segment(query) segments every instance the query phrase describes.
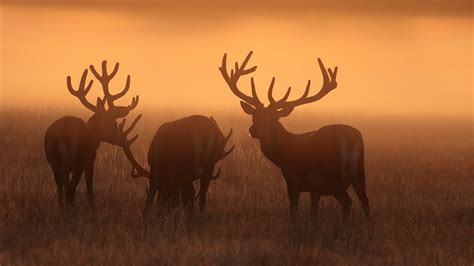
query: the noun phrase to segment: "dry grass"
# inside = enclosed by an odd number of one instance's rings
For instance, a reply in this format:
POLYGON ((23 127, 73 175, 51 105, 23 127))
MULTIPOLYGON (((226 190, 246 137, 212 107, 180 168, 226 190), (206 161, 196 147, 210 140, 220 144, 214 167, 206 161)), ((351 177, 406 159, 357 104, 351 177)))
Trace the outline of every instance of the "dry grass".
MULTIPOLYGON (((144 203, 146 180, 134 180, 129 177, 129 166, 119 149, 106 145, 101 146, 96 164, 95 189, 98 205, 94 212, 89 210, 82 179, 79 189, 74 214, 70 217, 61 217, 58 212, 53 176, 45 159, 42 145, 45 129, 61 112, 32 111, 5 109, 0 116, 0 149, 2 156, 0 163, 0 264, 226 264, 445 264, 472 265, 474 241, 474 204, 472 131, 470 122, 449 121, 441 122, 368 119, 347 121, 361 129, 366 140, 367 184, 374 222, 368 228, 359 204, 352 190, 351 195, 355 202, 352 215, 352 225, 348 232, 343 233, 340 226, 341 209, 333 198, 325 197, 321 200, 320 227, 314 228, 309 221, 308 195, 302 196, 299 223, 295 229, 289 225, 287 201, 284 182, 276 168, 263 158, 256 143, 245 134, 249 122, 241 116, 216 116, 225 131, 231 126, 236 130, 232 141, 237 144, 236 151, 222 163, 223 176, 211 185, 208 197, 208 212, 204 215, 196 215, 193 224, 186 226, 183 218, 155 217, 154 222, 145 230, 140 213, 144 203)), ((135 148, 137 156, 144 159, 151 136, 162 121, 177 118, 179 114, 154 115, 146 112, 140 128, 141 137, 135 148)), ((330 122, 315 119, 304 120, 296 116, 283 122, 296 131, 313 129, 330 122)))

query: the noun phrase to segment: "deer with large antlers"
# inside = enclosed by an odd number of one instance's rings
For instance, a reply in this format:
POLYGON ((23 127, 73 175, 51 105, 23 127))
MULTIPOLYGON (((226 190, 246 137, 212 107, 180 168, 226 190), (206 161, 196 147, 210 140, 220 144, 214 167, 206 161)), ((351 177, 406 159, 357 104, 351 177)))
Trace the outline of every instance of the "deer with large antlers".
POLYGON ((200 178, 200 190, 198 194, 200 210, 204 212, 207 191, 211 180, 217 179, 221 172, 220 167, 214 175, 215 164, 231 153, 235 147, 233 146, 226 152, 225 147, 232 135, 232 129, 226 137, 222 133, 214 119, 199 115, 195 115, 162 124, 156 132, 149 148, 148 155, 148 163, 150 167, 150 171, 145 170, 135 158, 131 150, 131 145, 138 137, 138 134, 128 140, 129 135, 141 117, 136 118, 128 129, 124 130, 125 118, 119 127, 123 141, 123 149, 126 156, 132 165, 131 175, 135 178, 140 177, 149 177, 149 185, 147 193, 144 214, 146 214, 147 210, 154 202, 158 191, 158 201, 162 206, 174 207, 181 196, 181 201, 190 214, 193 206, 195 191, 192 182, 200 178))
POLYGON ((67 86, 70 93, 79 99, 82 104, 94 114, 85 122, 79 118, 71 116, 66 116, 55 121, 47 130, 44 139, 46 157, 53 171, 57 187, 58 201, 61 209, 64 195, 66 194, 66 203, 73 204, 77 186, 83 173, 85 173, 87 192, 89 202, 93 207, 94 201, 93 183, 94 163, 97 149, 102 141, 115 145, 122 145, 122 139, 118 129, 116 119, 124 117, 138 105, 139 96, 134 97, 130 105, 126 106, 116 106, 115 101, 124 96, 130 88, 130 76, 128 75, 124 89, 115 95, 110 92, 109 84, 116 74, 119 68, 118 62, 110 74, 107 70, 107 62, 103 61, 101 74, 90 64, 90 70, 102 86, 104 97, 98 97, 95 105, 88 101, 86 97, 93 84, 93 80, 87 81, 88 68, 84 70, 77 91, 72 84, 71 77, 67 76, 67 86), (69 177, 72 172, 72 178, 69 177))
POLYGON ((333 195, 342 207, 344 224, 348 220, 352 204, 352 201, 346 190, 352 185, 362 205, 365 215, 369 218, 369 204, 366 192, 364 162, 364 145, 361 133, 356 129, 347 125, 329 125, 308 133, 296 134, 287 131, 279 121, 280 118, 288 116, 296 106, 318 101, 331 91, 337 87, 336 77, 338 69, 326 69, 322 61, 317 59, 323 76, 323 83, 321 91, 309 97, 311 83, 309 80, 302 96, 295 100, 288 100, 291 90, 291 86, 280 100, 275 100, 273 96, 274 77, 269 85, 268 96, 270 104, 266 107, 258 98, 253 77, 251 79, 251 96, 247 95, 238 88, 237 83, 241 76, 254 72, 257 67, 245 68, 253 52, 250 52, 240 66, 235 62, 235 68, 228 73, 226 65, 227 54, 225 54, 219 69, 230 90, 241 100, 240 104, 244 112, 252 116, 253 125, 248 129, 252 137, 259 140, 263 154, 281 170, 286 182, 290 205, 290 213, 292 220, 296 221, 300 192, 307 192, 311 193, 311 200, 313 221, 317 221, 317 214, 319 202, 321 195, 333 195))

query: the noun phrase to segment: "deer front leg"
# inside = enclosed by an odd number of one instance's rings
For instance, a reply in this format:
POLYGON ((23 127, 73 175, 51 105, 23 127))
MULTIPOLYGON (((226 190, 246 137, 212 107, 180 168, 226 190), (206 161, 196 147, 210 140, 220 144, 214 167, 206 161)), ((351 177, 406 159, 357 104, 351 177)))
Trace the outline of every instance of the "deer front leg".
POLYGON ((349 219, 350 214, 352 205, 352 200, 346 191, 344 191, 334 195, 336 199, 340 204, 342 206, 343 212, 343 224, 346 225, 349 219))
POLYGON ((313 224, 317 225, 318 223, 318 210, 320 198, 320 196, 318 193, 312 192, 311 195, 311 216, 313 224))
POLYGON ((207 198, 206 197, 210 182, 210 179, 208 178, 201 178, 200 181, 199 201, 200 211, 201 213, 205 212, 205 207, 207 198))
POLYGON ((182 189, 181 197, 182 203, 186 211, 186 212, 189 219, 192 215, 195 192, 192 181, 191 183, 190 181, 189 183, 184 185, 182 189))
POLYGON ((85 173, 85 175, 87 191, 87 195, 90 207, 93 208, 94 208, 95 197, 93 189, 93 182, 94 168, 94 164, 93 162, 86 166, 85 173))
POLYGON ((150 207, 153 205, 155 199, 156 193, 158 189, 158 181, 156 176, 150 175, 149 184, 146 197, 145 206, 143 211, 144 215, 146 215, 149 208, 150 207))
POLYGON ((290 216, 293 223, 295 223, 297 218, 298 207, 299 203, 299 198, 300 192, 298 191, 293 187, 289 185, 287 187, 290 205, 290 216))
POLYGON ((73 205, 74 203, 76 191, 76 188, 79 182, 83 172, 83 169, 78 169, 80 170, 75 170, 73 171, 71 180, 67 187, 66 200, 68 204, 73 205))
POLYGON ((64 192, 65 188, 67 191, 67 185, 63 184, 67 181, 68 177, 67 178, 68 175, 66 171, 58 170, 60 169, 53 168, 53 172, 55 180, 57 187, 58 201, 58 205, 61 211, 62 209, 63 211, 63 204, 64 192))

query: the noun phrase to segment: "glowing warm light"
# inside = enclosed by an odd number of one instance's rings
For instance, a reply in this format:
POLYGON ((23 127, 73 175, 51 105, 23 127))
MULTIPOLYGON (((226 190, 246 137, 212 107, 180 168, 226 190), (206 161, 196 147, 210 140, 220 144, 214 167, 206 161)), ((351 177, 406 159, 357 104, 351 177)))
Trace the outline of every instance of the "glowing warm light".
MULTIPOLYGON (((126 74, 132 74, 132 93, 141 95, 141 105, 151 107, 174 107, 185 106, 203 110, 209 107, 240 111, 237 99, 229 92, 217 69, 225 51, 231 60, 241 60, 249 50, 255 51, 251 62, 259 66, 255 76, 260 95, 264 96, 272 75, 276 75, 276 94, 282 94, 290 84, 293 88, 293 98, 302 94, 307 79, 312 79, 314 91, 320 88, 321 76, 315 60, 320 56, 328 67, 339 65, 339 88, 319 103, 306 106, 301 109, 345 112, 396 113, 470 115, 472 103, 472 17, 464 17, 425 15, 414 16, 406 15, 380 16, 376 14, 324 13, 306 12, 277 15, 251 13, 237 17, 230 13, 214 11, 198 15, 176 9, 162 10, 158 7, 148 10, 100 9, 71 6, 27 6, 5 5, 2 9, 2 60, 1 101, 7 105, 24 104, 80 106, 76 99, 69 95, 66 88, 66 76, 71 74, 77 83, 84 68, 91 63, 98 64, 104 59, 121 62, 120 77, 115 81, 117 86, 123 86, 126 74)), ((243 80, 242 85, 250 85, 248 80, 243 80)))

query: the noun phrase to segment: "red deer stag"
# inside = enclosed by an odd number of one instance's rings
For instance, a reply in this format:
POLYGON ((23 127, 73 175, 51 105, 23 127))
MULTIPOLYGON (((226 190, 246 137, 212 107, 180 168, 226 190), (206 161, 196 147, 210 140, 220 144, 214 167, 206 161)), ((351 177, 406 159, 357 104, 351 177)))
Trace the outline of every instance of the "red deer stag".
POLYGON ((291 220, 296 221, 300 192, 311 192, 312 213, 313 221, 317 221, 317 214, 319 202, 321 195, 333 195, 341 205, 343 210, 343 222, 347 222, 352 205, 352 201, 346 190, 352 185, 361 203, 366 216, 369 217, 369 203, 366 193, 364 163, 364 145, 361 133, 356 129, 347 125, 331 125, 325 126, 315 131, 302 134, 295 134, 287 131, 279 121, 280 118, 288 116, 296 106, 317 101, 322 98, 337 86, 336 78, 337 68, 327 70, 319 58, 318 62, 323 75, 323 84, 321 90, 317 93, 308 97, 311 83, 309 80, 304 93, 298 100, 289 101, 291 86, 280 100, 275 100, 272 95, 275 78, 271 81, 268 91, 269 106, 265 107, 257 95, 253 77, 251 79, 251 96, 245 94, 238 88, 237 83, 241 76, 252 73, 256 70, 256 66, 246 69, 247 64, 253 52, 250 52, 241 65, 235 62, 235 67, 229 74, 226 68, 226 54, 224 55, 220 72, 233 93, 242 100, 240 104, 244 112, 252 116, 253 125, 249 129, 251 136, 259 140, 263 154, 281 170, 286 182, 290 205, 291 220))
POLYGON ((127 106, 115 106, 114 101, 120 98, 126 94, 130 87, 130 76, 127 77, 125 88, 120 92, 116 94, 112 94, 109 89, 109 82, 116 74, 120 65, 117 63, 111 73, 107 73, 107 61, 102 61, 102 74, 99 74, 92 64, 90 67, 91 71, 100 82, 102 86, 104 96, 102 99, 97 97, 96 106, 89 102, 86 97, 93 84, 93 79, 86 85, 88 70, 84 69, 77 91, 73 88, 70 75, 67 78, 67 86, 71 94, 79 99, 82 104, 94 113, 86 123, 82 119, 71 116, 66 116, 57 120, 47 129, 44 140, 46 156, 47 160, 52 168, 57 186, 58 200, 60 208, 62 207, 62 200, 66 190, 66 202, 73 205, 76 189, 83 172, 85 172, 88 200, 92 207, 94 203, 93 181, 94 163, 97 149, 102 141, 115 145, 121 145, 121 139, 117 124, 116 119, 127 116, 129 112, 137 106, 139 100, 138 96, 134 97, 131 104, 127 106), (70 173, 72 173, 72 178, 69 180, 70 173))
POLYGON ((213 175, 215 164, 233 151, 234 146, 225 152, 225 147, 232 134, 232 129, 228 135, 224 136, 213 118, 198 115, 194 115, 162 124, 156 132, 148 151, 148 163, 150 167, 150 172, 144 169, 133 156, 130 146, 137 139, 138 135, 130 139, 126 138, 133 129, 141 116, 136 118, 128 129, 124 130, 125 118, 119 126, 123 140, 123 148, 126 155, 133 166, 131 176, 136 177, 149 177, 149 185, 144 212, 152 205, 158 191, 158 202, 172 208, 178 201, 179 194, 181 194, 181 201, 191 214, 195 192, 193 185, 194 180, 200 179, 199 203, 201 211, 204 211, 206 200, 206 194, 211 180, 218 178, 221 172, 219 167, 217 174, 213 175))

